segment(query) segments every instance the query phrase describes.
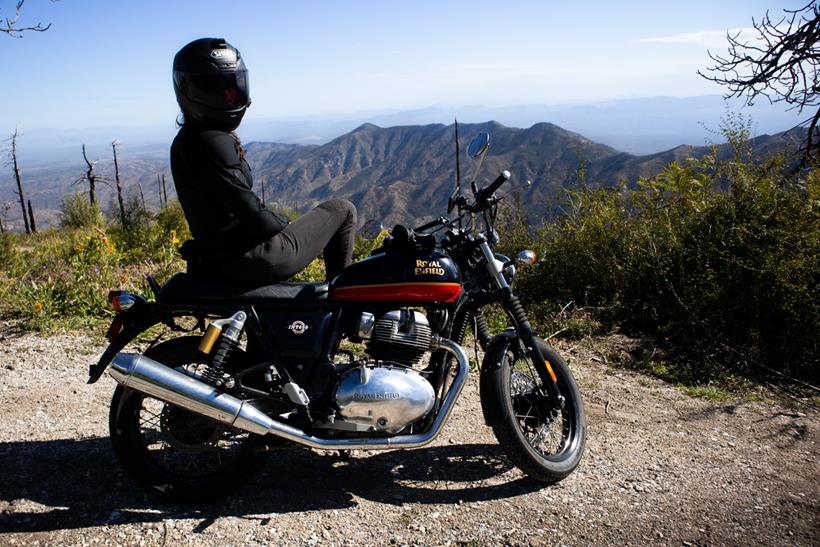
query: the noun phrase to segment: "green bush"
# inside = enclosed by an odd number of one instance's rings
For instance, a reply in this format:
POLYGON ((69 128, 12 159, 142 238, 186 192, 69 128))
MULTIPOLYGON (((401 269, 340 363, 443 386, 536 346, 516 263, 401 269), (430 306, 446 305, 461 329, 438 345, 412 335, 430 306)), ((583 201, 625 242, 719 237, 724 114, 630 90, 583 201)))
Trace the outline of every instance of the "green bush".
POLYGON ((64 196, 60 206, 60 226, 70 228, 85 228, 93 226, 101 226, 103 223, 103 218, 97 203, 92 205, 86 197, 80 193, 73 194, 64 196))
POLYGON ((181 205, 178 200, 173 200, 163 208, 156 213, 156 221, 160 230, 168 234, 174 235, 181 241, 191 239, 191 233, 181 205))
POLYGON ((176 251, 180 243, 173 230, 148 217, 141 224, 133 224, 128 231, 117 225, 105 229, 97 225, 70 229, 48 230, 28 236, 13 234, 0 238, 0 253, 11 258, 0 262, 0 315, 23 318, 31 327, 49 329, 80 321, 88 322, 109 316, 113 312, 108 307, 107 292, 118 287, 148 296, 142 281, 144 273, 153 273, 159 280, 165 280, 172 274, 185 268, 176 251), (129 241, 141 241, 144 246, 129 248, 129 241))
POLYGON ((8 232, 0 233, 0 268, 5 269, 12 263, 16 255, 14 241, 14 234, 8 232))
POLYGON ((526 299, 534 304, 574 302, 583 307, 599 310, 597 315, 607 326, 657 336, 686 353, 745 367, 755 361, 788 374, 812 378, 818 377, 820 317, 820 186, 816 171, 796 184, 788 179, 781 159, 756 164, 740 138, 733 157, 720 161, 715 153, 703 159, 671 164, 655 177, 640 181, 635 189, 583 189, 568 193, 568 214, 542 229, 537 242, 542 257, 537 267, 523 273, 521 288, 526 299))

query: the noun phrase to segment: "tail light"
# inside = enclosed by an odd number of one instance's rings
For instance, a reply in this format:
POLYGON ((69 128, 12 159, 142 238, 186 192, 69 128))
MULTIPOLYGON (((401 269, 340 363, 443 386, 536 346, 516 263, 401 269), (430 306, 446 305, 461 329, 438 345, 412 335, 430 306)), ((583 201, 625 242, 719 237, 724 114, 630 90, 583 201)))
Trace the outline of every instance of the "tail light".
POLYGON ((111 307, 118 312, 130 309, 136 302, 135 296, 126 291, 120 290, 113 290, 108 293, 108 300, 111 307))

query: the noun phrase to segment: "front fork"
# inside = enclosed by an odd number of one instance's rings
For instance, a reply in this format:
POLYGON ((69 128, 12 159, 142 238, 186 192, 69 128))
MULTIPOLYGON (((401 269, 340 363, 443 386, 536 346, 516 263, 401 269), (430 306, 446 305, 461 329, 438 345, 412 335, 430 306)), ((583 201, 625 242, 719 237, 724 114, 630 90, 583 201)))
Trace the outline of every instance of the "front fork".
POLYGON ((504 307, 508 312, 513 320, 519 338, 523 343, 527 353, 545 388, 551 403, 556 408, 564 408, 564 399, 557 386, 557 378, 548 360, 542 355, 525 311, 519 300, 510 287, 486 239, 480 236, 484 240, 480 242, 480 247, 490 274, 495 280, 501 292, 501 300, 504 307))

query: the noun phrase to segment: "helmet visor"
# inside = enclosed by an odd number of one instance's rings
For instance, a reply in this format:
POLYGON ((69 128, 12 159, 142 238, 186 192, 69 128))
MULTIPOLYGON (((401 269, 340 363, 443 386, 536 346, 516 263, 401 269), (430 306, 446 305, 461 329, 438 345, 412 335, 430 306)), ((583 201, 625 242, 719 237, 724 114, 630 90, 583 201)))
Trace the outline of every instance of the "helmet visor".
POLYGON ((183 92, 190 100, 209 107, 226 110, 238 109, 248 105, 250 101, 249 96, 248 76, 246 70, 238 70, 233 72, 202 74, 184 74, 181 81, 183 92))

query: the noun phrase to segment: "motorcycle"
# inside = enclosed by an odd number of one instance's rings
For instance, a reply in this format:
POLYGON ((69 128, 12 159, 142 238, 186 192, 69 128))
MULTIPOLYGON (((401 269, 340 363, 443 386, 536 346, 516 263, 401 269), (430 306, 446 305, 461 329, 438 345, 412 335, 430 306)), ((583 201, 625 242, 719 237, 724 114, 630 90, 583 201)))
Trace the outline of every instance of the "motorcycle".
POLYGON ((160 286, 152 276, 145 276, 155 297, 153 302, 129 291, 110 291, 108 300, 116 313, 106 335, 110 345, 90 371, 89 384, 97 381, 106 369, 117 383, 110 408, 110 433, 115 455, 128 474, 145 488, 174 499, 200 501, 224 497, 252 476, 270 450, 293 444, 324 450, 389 449, 420 447, 432 442, 444 427, 467 380, 470 364, 462 345, 469 327, 485 353, 480 369, 480 396, 484 418, 511 461, 531 478, 550 484, 565 478, 578 466, 585 444, 585 411, 576 383, 563 357, 534 333, 524 309, 512 288, 518 264, 535 262, 534 252, 522 251, 515 261, 492 251, 499 238, 494 228, 501 187, 510 177, 506 171, 483 189, 474 182, 489 147, 489 134, 482 133, 469 145, 468 154, 478 160, 469 199, 458 185, 448 204, 448 214, 413 230, 398 224, 370 256, 346 268, 329 283, 282 283, 248 290, 179 273, 160 286), (493 336, 483 310, 493 303, 502 306, 513 326, 493 336), (126 345, 161 323, 166 328, 143 353, 122 352, 126 345), (183 335, 160 342, 169 330, 183 335))

